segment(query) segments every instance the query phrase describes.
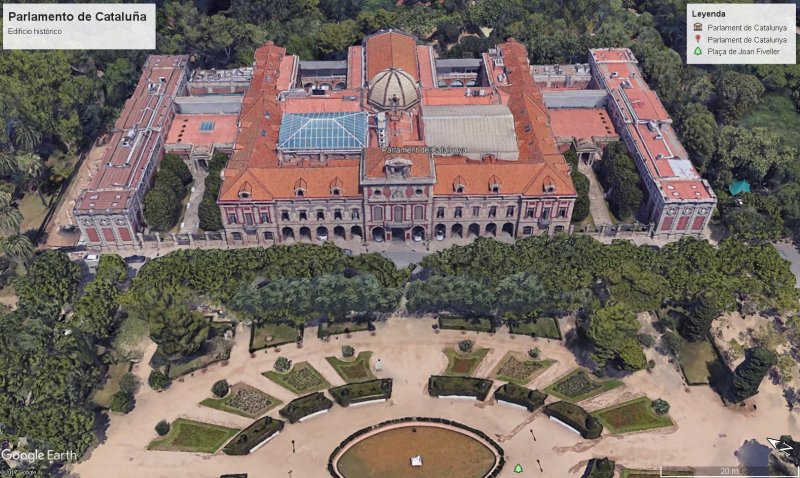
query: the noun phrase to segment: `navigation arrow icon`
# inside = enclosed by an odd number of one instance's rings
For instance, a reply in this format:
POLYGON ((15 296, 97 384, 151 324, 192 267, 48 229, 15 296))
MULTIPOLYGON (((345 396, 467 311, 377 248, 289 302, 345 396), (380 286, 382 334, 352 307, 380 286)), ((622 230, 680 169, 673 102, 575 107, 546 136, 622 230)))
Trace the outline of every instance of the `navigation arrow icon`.
POLYGON ((792 446, 786 444, 780 440, 773 439, 771 438, 767 438, 768 442, 778 451, 788 456, 791 451, 793 450, 792 446))

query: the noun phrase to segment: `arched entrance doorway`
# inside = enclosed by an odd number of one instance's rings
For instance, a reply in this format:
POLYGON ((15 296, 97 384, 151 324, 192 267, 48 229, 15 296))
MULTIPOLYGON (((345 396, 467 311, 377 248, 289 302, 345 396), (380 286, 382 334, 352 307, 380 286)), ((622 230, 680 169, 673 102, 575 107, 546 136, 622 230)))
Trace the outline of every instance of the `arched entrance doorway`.
POLYGON ((490 223, 486 225, 485 232, 487 236, 496 237, 497 231, 497 227, 495 223, 490 223))
POLYGON ((446 226, 442 224, 438 224, 435 226, 434 233, 435 239, 440 241, 444 239, 446 235, 446 226))
POLYGON ((453 224, 451 228, 451 235, 452 237, 463 238, 463 227, 462 225, 457 223, 458 224, 453 224))
POLYGON ((328 240, 328 230, 325 226, 321 226, 316 229, 317 240, 322 241, 324 241, 323 242, 328 240))
POLYGON ((283 227, 281 231, 282 241, 292 240, 292 242, 295 238, 294 230, 290 227, 283 227))
POLYGON ((469 225, 468 230, 468 238, 472 238, 480 236, 480 227, 477 223, 473 223, 469 225))
POLYGON ((373 241, 378 242, 383 242, 385 239, 385 231, 383 227, 375 227, 372 231, 372 237, 373 241))
POLYGON ((415 242, 421 242, 425 240, 425 230, 423 227, 419 226, 415 226, 412 230, 412 240, 415 242))
POLYGON ((363 240, 363 235, 362 228, 359 226, 352 226, 351 229, 351 239, 358 240, 363 240))
POLYGON ((514 225, 511 223, 505 223, 502 228, 502 232, 508 236, 513 238, 514 236, 514 225))
POLYGON ((309 241, 311 240, 311 233, 310 228, 304 226, 300 228, 299 232, 300 240, 304 240, 309 241))
POLYGON ((334 229, 334 239, 338 239, 345 240, 346 238, 346 232, 344 227, 340 226, 336 226, 334 229))

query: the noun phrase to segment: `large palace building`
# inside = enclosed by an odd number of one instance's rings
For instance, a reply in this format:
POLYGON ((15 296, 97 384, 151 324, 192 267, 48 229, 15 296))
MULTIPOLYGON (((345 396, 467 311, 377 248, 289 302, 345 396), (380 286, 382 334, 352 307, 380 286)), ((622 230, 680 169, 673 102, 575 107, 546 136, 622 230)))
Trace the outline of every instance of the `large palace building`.
POLYGON ((132 98, 127 103, 113 133, 102 165, 76 203, 73 214, 87 242, 93 246, 138 245, 144 237, 141 202, 164 151, 180 154, 196 172, 216 150, 230 154, 218 200, 228 244, 269 244, 294 241, 353 240, 375 242, 423 241, 484 236, 518 237, 568 231, 576 194, 563 152, 573 148, 586 163, 597 159, 606 143, 622 140, 635 158, 648 193, 646 212, 652 235, 702 234, 717 200, 712 190, 695 172, 656 94, 645 84, 632 53, 626 49, 591 50, 588 65, 530 66, 525 46, 511 39, 475 59, 436 60, 432 48, 399 31, 384 31, 364 38, 362 45, 350 47, 343 61, 302 61, 271 42, 257 50, 253 68, 187 72, 186 57, 152 56, 132 98))

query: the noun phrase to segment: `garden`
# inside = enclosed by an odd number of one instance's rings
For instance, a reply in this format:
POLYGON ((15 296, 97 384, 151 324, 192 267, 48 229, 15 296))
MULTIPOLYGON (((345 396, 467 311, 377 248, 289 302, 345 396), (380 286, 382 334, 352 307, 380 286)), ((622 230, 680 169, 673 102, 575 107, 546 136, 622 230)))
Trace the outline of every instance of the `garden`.
POLYGON ((497 389, 494 394, 495 400, 507 402, 521 406, 532 412, 543 406, 548 395, 528 388, 511 383, 506 383, 497 389))
POLYGON ((470 351, 466 352, 460 350, 456 350, 452 348, 445 348, 443 352, 448 357, 448 364, 444 374, 451 376, 472 376, 490 350, 486 348, 472 350, 470 345, 470 351))
POLYGON ((616 380, 609 380, 597 381, 590 378, 587 371, 579 368, 571 372, 544 389, 545 392, 562 400, 573 402, 579 402, 595 396, 623 385, 623 382, 616 380))
POLYGON ((332 336, 344 334, 348 335, 352 333, 373 330, 372 322, 366 321, 328 321, 320 324, 318 328, 318 338, 323 339, 332 336))
POLYGON ((218 425, 190 420, 182 418, 178 418, 172 423, 168 433, 164 436, 151 442, 147 448, 151 450, 174 451, 204 453, 214 453, 232 437, 237 434, 239 430, 218 425))
POLYGON ((200 402, 200 405, 246 417, 256 419, 282 403, 281 401, 255 388, 243 383, 236 383, 230 387, 229 393, 224 398, 208 398, 200 402))
POLYGON ((556 362, 552 360, 534 360, 523 357, 520 353, 509 352, 500 362, 496 367, 492 375, 494 379, 513 383, 517 385, 524 386, 529 383, 536 377, 556 362))
POLYGON ((360 353, 354 358, 349 358, 341 359, 331 356, 326 359, 342 379, 349 383, 367 380, 374 379, 375 377, 370 368, 370 360, 372 356, 372 351, 365 351, 360 353))
POLYGON ((299 362, 292 367, 288 372, 283 373, 271 370, 263 373, 262 375, 292 392, 297 394, 302 395, 328 388, 330 387, 329 382, 315 369, 307 362, 299 362))
POLYGON ((467 377, 441 376, 431 376, 428 383, 428 392, 430 396, 436 397, 459 396, 474 397, 480 401, 484 401, 493 383, 491 380, 467 377))
POLYGON ((288 419, 290 423, 295 423, 310 415, 319 412, 327 410, 333 406, 333 402, 329 399, 321 392, 316 392, 296 399, 292 401, 279 411, 280 415, 288 419))
POLYGON ((544 406, 544 412, 547 416, 555 418, 575 429, 586 439, 594 439, 599 438, 603 430, 603 425, 582 408, 569 402, 561 401, 544 406))
POLYGON ((557 318, 553 317, 543 316, 544 317, 533 318, 525 320, 509 320, 508 323, 510 333, 515 334, 525 335, 536 338, 544 338, 556 340, 562 340, 562 336, 557 318))
POLYGON ((301 337, 300 330, 293 323, 285 322, 271 323, 253 324, 251 330, 250 351, 251 353, 265 348, 276 347, 287 344, 296 343, 299 337, 301 337))
POLYGON ((264 417, 257 420, 252 424, 243 430, 223 448, 223 452, 228 455, 244 455, 248 454, 257 446, 263 442, 281 431, 284 427, 284 422, 270 417, 264 417))
POLYGON ((378 379, 362 382, 349 384, 337 387, 331 388, 329 392, 336 402, 341 406, 346 407, 354 403, 358 403, 372 400, 387 399, 391 398, 392 390, 392 379, 378 379))
POLYGON ((653 401, 647 397, 640 397, 629 401, 599 410, 592 412, 593 416, 599 420, 610 433, 618 434, 673 426, 672 420, 666 413, 660 414, 655 411, 653 405, 653 401))
POLYGON ((438 316, 437 319, 438 327, 441 329, 494 333, 496 329, 491 318, 477 317, 469 318, 458 316, 438 316))

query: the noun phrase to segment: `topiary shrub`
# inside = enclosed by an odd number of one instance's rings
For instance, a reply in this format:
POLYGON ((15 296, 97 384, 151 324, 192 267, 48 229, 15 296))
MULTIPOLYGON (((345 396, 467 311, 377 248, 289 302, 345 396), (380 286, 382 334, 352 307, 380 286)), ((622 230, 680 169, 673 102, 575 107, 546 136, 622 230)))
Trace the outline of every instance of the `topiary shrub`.
POLYGON ((353 357, 355 353, 354 347, 347 345, 341 347, 343 357, 348 358, 353 357))
POLYGON ((128 413, 134 408, 134 404, 132 399, 129 394, 122 391, 118 391, 112 396, 109 408, 111 411, 119 413, 128 413))
POLYGON ((467 353, 468 353, 472 351, 473 347, 473 341, 469 340, 463 340, 458 343, 459 350, 462 352, 467 353))
POLYGON ((168 385, 170 381, 168 377, 163 373, 158 370, 152 370, 148 378, 148 384, 153 390, 160 391, 164 389, 168 385))
POLYGON ((666 400, 660 399, 653 400, 651 404, 652 408, 654 412, 660 415, 664 415, 668 413, 670 409, 670 405, 666 400))
POLYGON ((214 383, 211 389, 212 393, 217 397, 221 398, 228 394, 230 387, 229 383, 224 378, 214 383))
POLYGON ((133 394, 137 391, 139 384, 139 380, 137 376, 131 373, 127 373, 120 379, 119 386, 120 390, 128 394, 133 394))
POLYGON ((171 427, 170 423, 165 420, 161 420, 155 427, 155 430, 159 436, 165 436, 170 431, 171 427))
POLYGON ((528 350, 528 354, 530 358, 534 359, 538 359, 540 357, 541 353, 539 347, 535 347, 528 350))
POLYGON ((279 357, 276 361, 273 367, 277 372, 282 373, 288 372, 291 368, 292 364, 291 360, 284 357, 279 357))

